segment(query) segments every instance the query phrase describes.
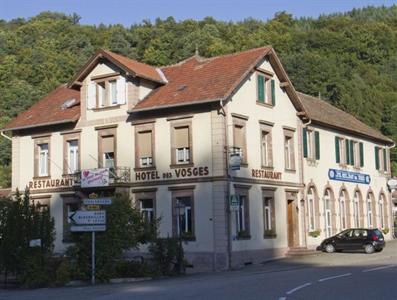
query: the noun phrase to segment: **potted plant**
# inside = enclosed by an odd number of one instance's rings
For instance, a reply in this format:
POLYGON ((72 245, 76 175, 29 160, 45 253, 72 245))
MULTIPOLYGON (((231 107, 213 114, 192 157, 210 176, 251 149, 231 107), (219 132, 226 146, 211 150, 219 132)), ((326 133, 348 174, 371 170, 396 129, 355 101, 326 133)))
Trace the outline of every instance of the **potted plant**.
POLYGON ((250 236, 247 230, 242 230, 238 232, 237 237, 240 239, 249 239, 250 237, 250 236))
POLYGON ((264 234, 266 238, 267 237, 276 237, 276 234, 274 230, 272 229, 267 229, 269 230, 265 230, 264 234))
POLYGON ((308 235, 314 238, 318 237, 320 235, 321 231, 322 230, 315 230, 311 231, 307 234, 310 234, 308 235))
POLYGON ((390 229, 389 231, 389 228, 386 227, 381 229, 383 233, 384 235, 385 233, 385 235, 389 233, 390 229))

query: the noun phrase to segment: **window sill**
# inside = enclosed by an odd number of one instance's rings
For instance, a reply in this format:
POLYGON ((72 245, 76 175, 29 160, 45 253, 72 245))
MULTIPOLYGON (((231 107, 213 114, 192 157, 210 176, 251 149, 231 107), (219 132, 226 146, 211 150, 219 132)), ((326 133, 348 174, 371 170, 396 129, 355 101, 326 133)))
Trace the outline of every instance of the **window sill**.
POLYGON ((277 234, 267 234, 269 235, 264 235, 264 239, 273 239, 277 238, 277 234))
POLYGON ((42 180, 51 179, 51 176, 49 175, 45 175, 47 176, 35 176, 34 175, 33 180, 42 180))
POLYGON ((296 169, 286 169, 285 167, 284 171, 288 173, 296 173, 296 169))
POLYGON ((248 167, 248 163, 242 163, 241 162, 240 167, 247 168, 248 167))
POLYGON ((274 106, 270 103, 262 102, 258 100, 257 99, 256 104, 262 106, 269 108, 273 108, 274 106))
POLYGON ((274 166, 266 166, 262 165, 261 168, 267 170, 274 170, 274 166))
POLYGON ((81 172, 79 171, 74 172, 76 173, 66 173, 62 174, 62 177, 64 178, 71 177, 72 177, 76 174, 81 172))
POLYGON ((235 239, 240 240, 250 240, 251 239, 251 235, 246 235, 248 236, 237 236, 237 238, 235 239))
POLYGON ((136 172, 143 171, 151 171, 156 170, 156 167, 154 166, 149 166, 147 167, 139 167, 132 169, 136 172))
POLYGON ((118 105, 112 105, 103 107, 99 107, 92 109, 92 110, 96 112, 101 111, 105 111, 110 110, 117 109, 121 107, 121 104, 116 104, 118 105))
POLYGON ((194 167, 194 163, 186 163, 184 164, 171 164, 170 167, 172 169, 181 168, 194 167))

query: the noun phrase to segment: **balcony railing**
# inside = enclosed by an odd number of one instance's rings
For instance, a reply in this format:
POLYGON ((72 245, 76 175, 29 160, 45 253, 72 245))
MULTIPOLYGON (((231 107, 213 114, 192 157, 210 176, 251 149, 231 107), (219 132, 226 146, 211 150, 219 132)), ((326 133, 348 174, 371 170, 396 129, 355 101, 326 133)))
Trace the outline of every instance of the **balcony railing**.
MULTIPOLYGON (((112 184, 123 183, 127 183, 131 182, 131 168, 129 167, 115 167, 113 168, 109 168, 109 183, 112 184)), ((80 186, 81 184, 81 171, 76 171, 75 173, 71 175, 74 181, 74 185, 76 186, 80 186)))

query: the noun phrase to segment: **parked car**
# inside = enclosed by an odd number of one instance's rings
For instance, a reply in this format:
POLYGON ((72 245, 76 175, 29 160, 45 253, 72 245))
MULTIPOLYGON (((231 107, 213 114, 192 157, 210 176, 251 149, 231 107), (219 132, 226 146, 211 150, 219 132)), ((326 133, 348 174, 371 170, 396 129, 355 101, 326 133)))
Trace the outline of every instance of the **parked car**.
POLYGON ((319 248, 323 251, 330 253, 337 251, 350 250, 364 250, 368 254, 382 251, 385 246, 384 236, 381 231, 377 229, 372 229, 354 228, 345 230, 327 239, 323 240, 319 248))

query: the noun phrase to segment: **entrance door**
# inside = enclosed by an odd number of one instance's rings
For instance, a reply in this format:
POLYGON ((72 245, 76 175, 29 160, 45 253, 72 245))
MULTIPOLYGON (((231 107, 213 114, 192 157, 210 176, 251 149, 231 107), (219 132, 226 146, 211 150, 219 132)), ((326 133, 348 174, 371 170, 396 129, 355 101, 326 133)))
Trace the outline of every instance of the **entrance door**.
POLYGON ((294 208, 293 201, 288 200, 288 209, 287 207, 288 214, 288 247, 292 247, 295 245, 294 240, 294 208))

